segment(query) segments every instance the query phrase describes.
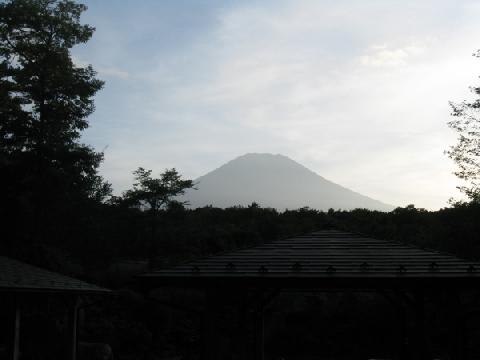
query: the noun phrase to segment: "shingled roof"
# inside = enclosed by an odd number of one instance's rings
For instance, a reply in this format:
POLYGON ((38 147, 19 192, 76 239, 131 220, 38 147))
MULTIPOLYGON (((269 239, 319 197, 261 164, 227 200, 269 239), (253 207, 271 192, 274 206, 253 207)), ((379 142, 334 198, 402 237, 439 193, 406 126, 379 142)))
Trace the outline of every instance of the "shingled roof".
POLYGON ((105 293, 110 291, 108 290, 71 277, 66 276, 24 263, 4 256, 0 256, 0 292, 10 291, 11 292, 60 292, 93 293, 105 293))
POLYGON ((375 239, 361 235, 338 231, 331 230, 315 232, 307 235, 297 236, 268 243, 258 246, 198 259, 169 269, 163 269, 142 275, 141 280, 148 285, 178 285, 233 284, 285 286, 294 287, 316 284, 342 286, 350 282, 350 286, 356 283, 361 286, 378 284, 378 281, 387 281, 391 284, 419 281, 430 285, 447 279, 460 285, 459 280, 475 281, 476 285, 480 279, 480 264, 460 259, 452 255, 395 242, 375 239))

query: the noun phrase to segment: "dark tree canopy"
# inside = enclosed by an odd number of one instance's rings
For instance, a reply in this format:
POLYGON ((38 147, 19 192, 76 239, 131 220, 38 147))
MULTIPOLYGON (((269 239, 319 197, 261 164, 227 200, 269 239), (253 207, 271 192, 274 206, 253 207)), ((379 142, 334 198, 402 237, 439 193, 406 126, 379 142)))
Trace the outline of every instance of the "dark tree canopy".
POLYGON ((179 203, 174 197, 184 194, 185 190, 193 187, 193 180, 183 180, 176 169, 167 169, 161 174, 159 178, 152 178, 152 170, 147 170, 140 167, 132 173, 134 173, 136 182, 131 190, 127 190, 123 195, 124 200, 128 203, 146 210, 154 214, 163 208, 167 207, 173 203, 179 203))
POLYGON ((3 163, 9 158, 7 162, 25 163, 25 169, 36 183, 42 187, 54 185, 57 191, 62 190, 73 195, 101 198, 109 192, 109 186, 103 183, 96 171, 103 158, 102 154, 79 142, 81 131, 88 127, 87 117, 94 111, 93 95, 103 87, 103 82, 95 78, 96 73, 91 66, 79 67, 73 63, 69 50, 75 45, 86 42, 91 38, 94 28, 80 23, 80 15, 87 7, 67 0, 60 1, 50 0, 10 0, 0 5, 0 108, 2 115, 0 126, 0 147, 3 163))
POLYGON ((0 3, 0 169, 2 176, 0 180, 1 212, 12 224, 12 238, 24 238, 37 239, 61 237, 59 228, 66 232, 71 231, 65 218, 78 218, 80 209, 87 203, 101 201, 110 194, 110 186, 96 173, 104 155, 80 141, 81 132, 88 127, 88 117, 94 110, 94 95, 103 87, 103 82, 95 77, 96 73, 91 66, 81 67, 74 64, 70 51, 73 46, 87 42, 93 34, 94 27, 81 24, 80 17, 86 6, 68 0, 8 0, 0 3))
POLYGON ((2 58, 2 81, 9 91, 9 97, 13 102, 23 104, 21 112, 26 114, 27 122, 23 124, 25 132, 17 134, 15 127, 5 128, 3 132, 16 140, 17 144, 26 150, 46 146, 55 147, 69 145, 80 136, 80 131, 88 126, 86 118, 94 111, 93 96, 104 84, 95 78, 95 73, 91 66, 80 68, 73 64, 69 51, 74 45, 88 41, 94 31, 93 27, 79 24, 79 16, 86 6, 67 1, 46 1, 14 0, 0 6, 0 32, 1 36, 0 51, 2 58))
MULTIPOLYGON (((471 201, 480 202, 480 86, 471 87, 472 92, 478 97, 472 101, 465 101, 458 103, 450 103, 454 119, 447 124, 458 133, 458 142, 447 151, 448 156, 456 163, 458 169, 455 173, 456 176, 465 181, 467 185, 458 188, 465 193, 471 201)), ((480 57, 480 50, 473 56, 480 57)))
POLYGON ((121 201, 130 207, 135 207, 146 213, 149 219, 150 234, 148 247, 149 259, 149 267, 152 268, 155 264, 155 259, 159 251, 158 245, 158 226, 160 210, 167 210, 179 205, 183 209, 183 204, 176 199, 177 196, 184 194, 185 190, 193 187, 193 180, 184 180, 175 168, 167 169, 157 178, 152 177, 152 170, 147 170, 140 167, 133 172, 136 181, 131 189, 124 192, 121 201))

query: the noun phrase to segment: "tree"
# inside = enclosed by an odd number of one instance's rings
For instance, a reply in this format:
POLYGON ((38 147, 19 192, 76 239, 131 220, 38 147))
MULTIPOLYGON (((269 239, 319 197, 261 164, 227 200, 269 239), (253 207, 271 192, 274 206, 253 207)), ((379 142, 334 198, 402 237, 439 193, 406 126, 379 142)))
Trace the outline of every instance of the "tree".
MULTIPOLYGON (((447 151, 448 156, 456 163, 458 169, 454 174, 459 178, 467 182, 467 186, 460 186, 459 189, 473 202, 480 202, 480 97, 470 102, 466 101, 459 103, 450 102, 454 119, 448 123, 449 127, 455 130, 458 134, 458 142, 447 151)), ((475 95, 480 96, 480 90, 480 86, 470 88, 475 95)), ((480 58, 480 50, 473 55, 480 58)))
POLYGON ((193 180, 183 180, 175 168, 167 169, 161 174, 159 178, 151 178, 152 170, 146 170, 140 167, 133 172, 136 181, 133 186, 133 189, 124 192, 123 197, 128 204, 139 207, 140 209, 148 211, 152 215, 156 215, 159 210, 168 206, 173 203, 178 203, 179 201, 175 199, 176 196, 183 195, 187 189, 194 187, 193 180))
POLYGON ((95 78, 96 74, 91 66, 79 67, 73 63, 70 50, 75 45, 87 42, 94 32, 94 27, 80 24, 80 16, 87 6, 68 0, 10 0, 0 3, 0 170, 2 174, 1 195, 3 202, 2 210, 7 214, 18 211, 17 219, 24 218, 21 223, 28 222, 29 228, 35 228, 33 237, 45 237, 45 222, 55 223, 54 214, 63 214, 68 207, 72 209, 85 201, 100 201, 110 194, 110 186, 98 175, 97 170, 103 159, 103 154, 80 142, 81 132, 88 127, 88 117, 94 110, 93 96, 103 87, 103 82, 95 78))
POLYGON ((149 248, 150 262, 150 266, 153 266, 154 259, 156 252, 156 243, 155 243, 157 224, 157 216, 160 210, 165 209, 174 204, 186 204, 174 198, 184 194, 187 189, 193 188, 194 184, 192 180, 183 180, 175 168, 167 169, 157 178, 152 177, 152 170, 146 170, 140 167, 133 172, 136 181, 131 189, 124 192, 122 201, 128 205, 137 207, 149 215, 150 223, 150 244, 149 248))

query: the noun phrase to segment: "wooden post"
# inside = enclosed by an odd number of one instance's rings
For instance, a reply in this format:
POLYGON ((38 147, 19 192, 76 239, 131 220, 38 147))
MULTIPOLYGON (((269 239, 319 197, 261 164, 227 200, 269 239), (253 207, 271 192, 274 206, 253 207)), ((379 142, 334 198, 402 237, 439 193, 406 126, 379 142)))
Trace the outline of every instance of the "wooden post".
POLYGON ((265 356, 265 310, 272 302, 276 296, 280 293, 281 289, 277 288, 269 290, 263 289, 259 289, 253 300, 254 312, 254 357, 255 360, 264 360, 265 356))
POLYGON ((400 332, 399 337, 400 344, 399 345, 399 358, 402 360, 408 360, 408 351, 409 341, 408 337, 407 324, 407 316, 406 309, 400 305, 397 310, 398 311, 399 331, 400 332))
POLYGON ((242 302, 238 309, 239 313, 239 335, 238 340, 240 344, 240 360, 251 360, 251 353, 249 323, 250 317, 249 319, 248 303, 247 294, 242 294, 243 296, 242 302))
POLYGON ((217 327, 219 319, 217 315, 219 310, 218 308, 220 305, 217 297, 218 293, 207 289, 205 299, 205 306, 202 321, 202 360, 217 360, 219 357, 219 343, 217 327))
POLYGON ((254 339, 253 346, 254 344, 254 357, 253 355, 254 360, 264 360, 264 310, 267 303, 266 295, 265 290, 261 289, 254 293, 252 301, 253 311, 253 325, 254 329, 253 333, 254 339))
POLYGON ((466 347, 467 345, 465 337, 465 320, 463 314, 462 305, 458 294, 450 293, 448 296, 448 305, 447 310, 449 313, 449 327, 450 339, 451 343, 450 346, 451 350, 450 350, 452 358, 462 360, 467 357, 467 352, 466 347))
POLYGON ((424 295, 422 291, 416 291, 414 295, 415 327, 415 352, 414 359, 423 360, 427 359, 427 349, 425 329, 425 300, 424 295))
POLYGON ((15 298, 14 305, 15 309, 14 313, 13 324, 13 335, 12 352, 11 350, 12 358, 14 360, 18 360, 20 356, 20 351, 19 347, 20 343, 20 330, 21 312, 20 305, 17 298, 16 300, 15 298))
POLYGON ((214 335, 213 320, 212 318, 211 307, 208 303, 209 299, 209 296, 206 296, 206 300, 204 312, 202 318, 202 360, 208 360, 212 358, 212 348, 211 350, 212 343, 212 339, 214 335))
POLYGON ((408 345, 407 316, 407 311, 406 306, 409 305, 404 303, 405 297, 400 296, 397 291, 397 293, 390 294, 389 292, 380 290, 379 293, 384 296, 389 303, 395 308, 396 318, 398 326, 398 344, 397 355, 399 360, 409 360, 408 353, 408 345))
POLYGON ((467 345, 468 345, 466 333, 466 322, 463 316, 463 314, 460 314, 458 321, 459 321, 458 327, 459 327, 458 335, 459 337, 458 342, 459 340, 459 348, 460 350, 458 355, 458 359, 460 360, 464 360, 468 358, 468 352, 467 345))
POLYGON ((69 306, 68 311, 67 334, 68 338, 67 339, 68 345, 67 349, 68 349, 67 359, 72 360, 76 360, 77 356, 77 348, 78 342, 77 338, 78 326, 78 316, 79 300, 76 296, 72 302, 69 306))
POLYGON ((260 306, 255 310, 254 315, 254 325, 255 329, 254 334, 255 349, 254 360, 264 360, 264 315, 263 308, 260 306))

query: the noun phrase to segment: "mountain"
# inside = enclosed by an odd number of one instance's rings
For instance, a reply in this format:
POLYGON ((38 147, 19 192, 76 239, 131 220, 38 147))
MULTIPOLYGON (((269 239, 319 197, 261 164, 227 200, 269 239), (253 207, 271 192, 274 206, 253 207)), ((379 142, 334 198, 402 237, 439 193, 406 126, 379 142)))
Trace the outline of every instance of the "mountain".
POLYGON ((345 188, 326 179, 287 157, 282 155, 252 153, 241 156, 232 160, 218 168, 195 180, 197 190, 189 190, 182 199, 188 201, 191 207, 195 208, 210 205, 223 208, 238 205, 248 206, 254 201, 263 207, 272 207, 282 211, 286 209, 295 209, 307 206, 315 209, 326 210, 330 208, 347 210, 357 208, 365 208, 374 210, 389 211, 394 207, 345 188))

